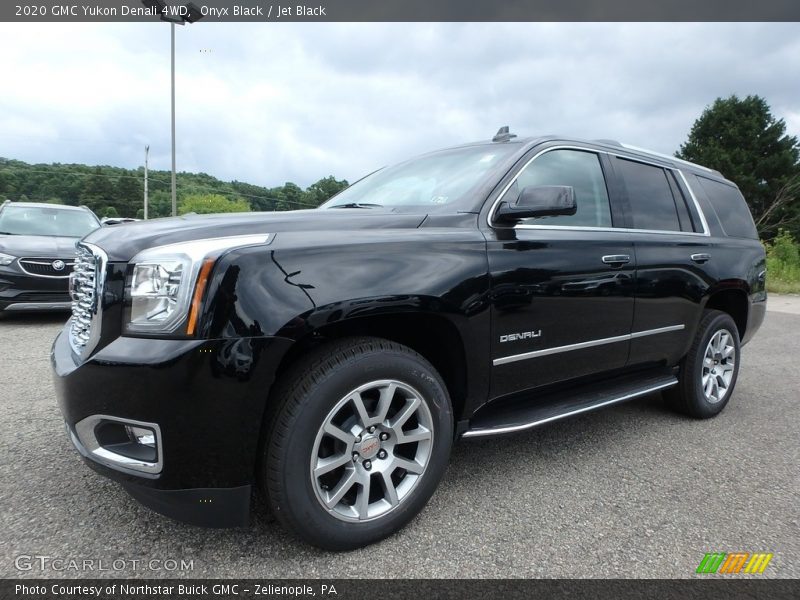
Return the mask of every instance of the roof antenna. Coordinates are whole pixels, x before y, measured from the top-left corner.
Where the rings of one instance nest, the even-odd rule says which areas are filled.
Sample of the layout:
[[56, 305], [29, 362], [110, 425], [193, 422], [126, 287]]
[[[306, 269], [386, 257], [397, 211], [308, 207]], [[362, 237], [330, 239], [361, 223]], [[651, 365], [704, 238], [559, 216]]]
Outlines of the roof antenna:
[[502, 126], [495, 135], [492, 139], [493, 142], [505, 142], [517, 136], [509, 132], [509, 126]]

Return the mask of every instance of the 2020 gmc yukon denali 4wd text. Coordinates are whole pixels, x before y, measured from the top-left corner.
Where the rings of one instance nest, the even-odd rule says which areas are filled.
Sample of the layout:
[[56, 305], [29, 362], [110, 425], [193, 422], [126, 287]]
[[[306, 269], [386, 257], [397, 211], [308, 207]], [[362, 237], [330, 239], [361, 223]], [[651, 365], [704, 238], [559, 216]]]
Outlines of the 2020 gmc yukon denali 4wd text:
[[503, 128], [493, 140], [434, 152], [373, 173], [316, 209], [290, 212], [182, 217], [96, 230], [81, 241], [71, 287], [74, 313], [51, 350], [58, 396], [70, 439], [91, 467], [120, 483], [140, 502], [173, 518], [204, 526], [246, 525], [253, 486], [259, 486], [279, 521], [306, 541], [328, 549], [350, 549], [374, 542], [401, 528], [423, 508], [442, 477], [454, 439], [520, 431], [568, 416], [661, 391], [675, 408], [696, 418], [713, 417], [730, 401], [740, 364], [740, 348], [760, 327], [765, 313], [765, 255], [742, 194], [716, 171], [613, 142], [587, 142], [557, 137], [518, 139]]

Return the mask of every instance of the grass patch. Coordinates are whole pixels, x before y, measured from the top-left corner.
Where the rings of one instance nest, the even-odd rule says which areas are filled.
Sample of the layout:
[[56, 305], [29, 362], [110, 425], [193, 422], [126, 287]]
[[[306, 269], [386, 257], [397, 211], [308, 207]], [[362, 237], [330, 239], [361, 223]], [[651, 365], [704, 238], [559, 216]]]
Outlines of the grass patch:
[[767, 292], [773, 294], [800, 294], [800, 282], [788, 282], [776, 279], [767, 279]]
[[773, 293], [800, 293], [800, 245], [789, 232], [781, 231], [773, 241], [765, 244], [767, 255], [767, 291]]

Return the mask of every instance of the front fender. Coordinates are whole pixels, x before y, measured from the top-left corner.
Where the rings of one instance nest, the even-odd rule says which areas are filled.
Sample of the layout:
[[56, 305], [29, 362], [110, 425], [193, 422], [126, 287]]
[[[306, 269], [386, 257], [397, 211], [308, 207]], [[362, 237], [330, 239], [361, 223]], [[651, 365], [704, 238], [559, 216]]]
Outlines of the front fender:
[[217, 338], [259, 335], [274, 335], [296, 340], [323, 326], [352, 318], [410, 311], [441, 314], [460, 328], [473, 319], [487, 318], [489, 284], [484, 237], [476, 230], [424, 230], [373, 232], [361, 231], [342, 233], [314, 232], [313, 241], [300, 233], [281, 233], [270, 247], [252, 247], [234, 250], [219, 260], [210, 282], [200, 330], [204, 337]]
[[373, 317], [419, 315], [444, 319], [458, 332], [469, 382], [467, 406], [473, 401], [486, 401], [481, 382], [488, 382], [490, 324], [488, 271], [485, 241], [481, 233], [474, 229], [428, 228], [421, 230], [395, 230], [340, 232], [314, 232], [313, 238], [301, 233], [280, 233], [269, 247], [242, 248], [231, 252], [218, 261], [208, 288], [200, 329], [202, 336], [213, 339], [253, 336], [275, 336], [297, 342], [325, 328], [337, 325], [339, 334], [346, 333], [350, 323]]

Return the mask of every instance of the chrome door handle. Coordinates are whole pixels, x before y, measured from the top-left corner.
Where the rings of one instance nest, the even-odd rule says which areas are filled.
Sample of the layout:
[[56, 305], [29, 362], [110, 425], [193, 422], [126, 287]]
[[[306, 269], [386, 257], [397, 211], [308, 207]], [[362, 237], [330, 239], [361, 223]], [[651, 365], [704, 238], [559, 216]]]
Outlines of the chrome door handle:
[[606, 264], [616, 265], [620, 265], [629, 263], [631, 259], [629, 255], [607, 255], [602, 257], [602, 262]]
[[697, 263], [704, 263], [710, 260], [711, 258], [710, 254], [704, 253], [700, 253], [698, 254], [692, 254], [690, 258], [691, 258], [691, 260]]

